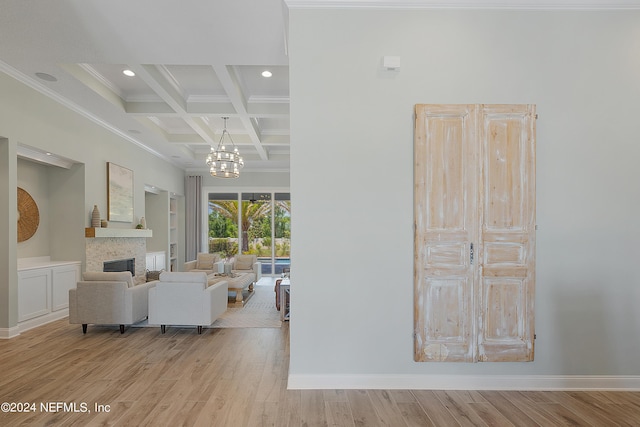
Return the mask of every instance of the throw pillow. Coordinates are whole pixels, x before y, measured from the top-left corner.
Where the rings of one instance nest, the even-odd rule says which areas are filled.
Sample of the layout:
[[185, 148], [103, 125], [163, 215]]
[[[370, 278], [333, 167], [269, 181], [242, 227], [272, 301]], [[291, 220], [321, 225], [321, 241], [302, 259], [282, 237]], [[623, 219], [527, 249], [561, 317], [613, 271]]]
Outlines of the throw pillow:
[[236, 257], [234, 269], [239, 270], [251, 270], [253, 267], [254, 258], [253, 255], [237, 255]]
[[158, 280], [160, 275], [164, 270], [156, 271], [151, 271], [147, 270], [146, 275], [146, 281], [148, 282]]
[[201, 270], [212, 270], [214, 267], [214, 263], [218, 261], [218, 254], [203, 253], [199, 253], [197, 257], [196, 269]]

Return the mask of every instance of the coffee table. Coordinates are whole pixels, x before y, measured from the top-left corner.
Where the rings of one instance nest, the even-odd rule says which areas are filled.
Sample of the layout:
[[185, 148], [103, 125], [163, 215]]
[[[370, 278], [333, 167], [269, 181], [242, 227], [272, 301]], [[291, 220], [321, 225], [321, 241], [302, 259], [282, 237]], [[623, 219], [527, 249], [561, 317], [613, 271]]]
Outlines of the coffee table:
[[235, 300], [236, 304], [243, 304], [244, 300], [242, 291], [246, 288], [248, 288], [249, 292], [253, 292], [253, 284], [255, 280], [255, 273], [236, 273], [232, 276], [228, 276], [216, 274], [212, 274], [208, 275], [208, 286], [222, 280], [228, 281], [228, 292], [236, 292], [236, 298]]

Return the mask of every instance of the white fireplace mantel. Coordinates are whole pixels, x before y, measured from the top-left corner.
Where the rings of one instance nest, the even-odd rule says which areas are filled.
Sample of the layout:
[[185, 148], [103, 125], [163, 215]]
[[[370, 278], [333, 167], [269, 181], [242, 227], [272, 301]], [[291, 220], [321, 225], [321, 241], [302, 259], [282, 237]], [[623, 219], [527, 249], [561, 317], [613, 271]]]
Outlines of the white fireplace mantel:
[[141, 238], [148, 238], [152, 237], [152, 230], [148, 229], [131, 229], [109, 228], [85, 228], [85, 238], [116, 238], [120, 237]]

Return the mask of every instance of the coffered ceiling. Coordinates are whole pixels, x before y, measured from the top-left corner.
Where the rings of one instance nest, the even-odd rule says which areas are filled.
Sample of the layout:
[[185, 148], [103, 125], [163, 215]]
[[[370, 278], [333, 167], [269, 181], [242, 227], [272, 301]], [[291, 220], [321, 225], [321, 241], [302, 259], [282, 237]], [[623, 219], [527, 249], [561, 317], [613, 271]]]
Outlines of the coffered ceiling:
[[[289, 171], [289, 82], [286, 37], [286, 9], [282, 0], [182, 1], [150, 0], [123, 1], [1, 0], [0, 5], [0, 70], [38, 90], [134, 143], [187, 170], [206, 171], [205, 158], [212, 145], [218, 145], [223, 127], [223, 117], [228, 117], [227, 130], [245, 158], [245, 171]], [[136, 74], [132, 78], [122, 74], [127, 68]], [[262, 77], [264, 70], [271, 71], [271, 77]]]
[[[223, 117], [229, 117], [227, 128], [245, 159], [245, 171], [289, 171], [289, 83], [287, 41], [288, 8], [349, 8], [368, 7], [389, 9], [411, 7], [545, 9], [573, 8], [584, 9], [637, 8], [639, 0], [450, 0], [446, 2], [439, 0], [159, 0], [0, 0], [0, 71], [8, 74], [130, 141], [190, 172], [206, 172], [205, 158], [212, 144], [217, 144], [223, 128]], [[132, 70], [136, 75], [130, 78], [122, 73], [126, 69]], [[269, 70], [273, 76], [266, 78], [260, 73]]]

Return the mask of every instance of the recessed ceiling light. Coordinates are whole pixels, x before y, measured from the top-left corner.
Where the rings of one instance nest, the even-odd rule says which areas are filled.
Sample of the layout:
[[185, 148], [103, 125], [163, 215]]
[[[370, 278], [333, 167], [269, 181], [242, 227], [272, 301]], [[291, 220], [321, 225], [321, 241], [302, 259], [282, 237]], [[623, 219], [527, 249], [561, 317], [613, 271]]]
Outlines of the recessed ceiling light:
[[272, 76], [272, 72], [268, 71], [270, 70], [265, 70], [262, 72], [262, 76], [267, 78]]
[[135, 72], [131, 70], [127, 69], [125, 69], [124, 71], [123, 69], [123, 74], [129, 77], [131, 77], [135, 76]]
[[57, 81], [57, 78], [49, 74], [41, 72], [38, 72], [34, 74], [39, 78], [46, 81], [53, 82]]

